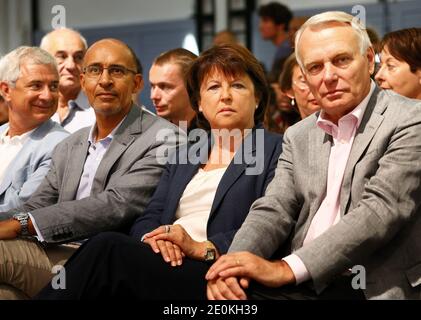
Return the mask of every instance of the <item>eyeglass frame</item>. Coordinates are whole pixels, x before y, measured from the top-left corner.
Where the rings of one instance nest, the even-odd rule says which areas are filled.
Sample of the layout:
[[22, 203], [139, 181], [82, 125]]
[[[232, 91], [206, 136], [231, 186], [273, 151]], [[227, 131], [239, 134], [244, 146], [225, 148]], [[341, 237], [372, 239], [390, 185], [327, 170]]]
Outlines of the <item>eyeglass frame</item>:
[[[113, 67], [122, 68], [120, 69], [124, 70], [124, 75], [120, 76], [122, 77], [117, 77], [113, 76], [108, 72], [108, 73], [110, 77], [120, 79], [127, 75], [129, 71], [135, 75], [140, 73], [138, 72], [130, 69], [124, 66], [116, 64], [113, 64], [107, 67], [105, 67], [100, 64], [93, 64], [83, 68], [83, 74], [84, 74], [88, 77], [97, 79], [101, 77], [102, 76], [105, 69], [108, 69]], [[91, 75], [87, 72], [88, 67], [89, 68], [94, 66], [99, 67], [101, 70], [100, 74], [96, 75], [97, 76]]]

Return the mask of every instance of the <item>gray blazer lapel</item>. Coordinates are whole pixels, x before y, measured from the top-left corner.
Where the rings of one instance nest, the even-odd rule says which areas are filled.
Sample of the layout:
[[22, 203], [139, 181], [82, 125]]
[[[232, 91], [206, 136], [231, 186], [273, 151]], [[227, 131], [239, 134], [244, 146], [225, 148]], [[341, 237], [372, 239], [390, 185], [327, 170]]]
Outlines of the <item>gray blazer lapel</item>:
[[387, 106], [387, 104], [377, 105], [377, 99], [380, 91], [377, 86], [370, 99], [354, 140], [348, 161], [345, 169], [340, 198], [340, 208], [341, 216], [344, 213], [350, 197], [350, 191], [353, 173], [356, 164], [368, 146], [382, 122], [384, 118], [382, 114]]
[[77, 142], [71, 146], [71, 149], [69, 155], [71, 156], [67, 160], [66, 170], [62, 180], [66, 182], [62, 184], [62, 188], [59, 193], [59, 201], [73, 200], [76, 198], [76, 194], [79, 186], [80, 181], [83, 171], [85, 162], [88, 152], [89, 145], [88, 140], [89, 129], [85, 129], [86, 135], [85, 133], [83, 140]]
[[125, 151], [142, 131], [142, 113], [140, 107], [132, 106], [132, 107], [126, 118], [116, 132], [113, 139], [98, 168], [92, 186], [92, 193], [97, 193], [103, 191], [108, 175], [112, 168], [112, 167]]
[[[328, 165], [331, 147], [331, 137], [315, 124], [314, 128], [308, 132], [308, 137], [309, 141], [308, 148], [308, 162], [310, 170], [308, 185], [309, 195], [309, 200], [311, 204], [310, 209], [309, 216], [306, 220], [306, 225], [304, 229], [303, 235], [306, 235], [311, 222], [326, 194], [328, 170]], [[304, 238], [297, 242], [302, 243]]]

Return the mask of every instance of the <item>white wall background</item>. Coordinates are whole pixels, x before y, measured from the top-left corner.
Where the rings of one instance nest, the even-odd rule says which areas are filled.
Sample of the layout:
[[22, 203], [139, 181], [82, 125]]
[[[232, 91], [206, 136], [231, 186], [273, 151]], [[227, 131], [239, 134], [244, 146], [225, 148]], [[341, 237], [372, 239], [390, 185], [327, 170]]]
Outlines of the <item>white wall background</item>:
[[26, 0], [0, 0], [0, 56], [6, 53], [12, 49], [24, 44], [30, 44], [32, 32], [31, 27], [32, 10], [30, 1]]
[[342, 0], [344, 1], [338, 0], [324, 0], [320, 1], [314, 0], [281, 0], [283, 1], [277, 0], [260, 0], [259, 3], [264, 4], [271, 2], [279, 2], [287, 5], [290, 9], [295, 10], [319, 7], [319, 8], [337, 6], [341, 6], [361, 4], [375, 3], [379, 0]]
[[[105, 26], [115, 26], [148, 22], [176, 20], [191, 18], [194, 13], [194, 0], [60, 0], [39, 0], [39, 9], [38, 20], [40, 29], [47, 31], [51, 29], [51, 22], [54, 15], [50, 12], [54, 5], [60, 4], [66, 8], [66, 21], [68, 27], [81, 28]], [[27, 0], [0, 0], [0, 54], [4, 54], [17, 46], [31, 43], [31, 29], [30, 31], [32, 13], [31, 2]], [[377, 2], [377, 0], [283, 0], [278, 2], [284, 3], [294, 10], [299, 10], [307, 8], [337, 6], [359, 4], [367, 4]], [[226, 28], [226, 16], [224, 6], [225, 0], [216, 0], [216, 8], [217, 14], [216, 29], [220, 30]], [[258, 5], [272, 1], [270, 0], [258, 0]]]
[[51, 8], [58, 4], [63, 5], [66, 9], [67, 25], [71, 27], [79, 27], [79, 28], [104, 26], [119, 25], [158, 21], [177, 20], [191, 17], [194, 11], [194, 0], [63, 0], [59, 1], [55, 0], [39, 0], [39, 20], [41, 29], [46, 30], [51, 29]]
[[[50, 30], [52, 17], [51, 8], [58, 4], [62, 5], [66, 8], [67, 20], [68, 26], [78, 28], [119, 25], [147, 22], [165, 21], [189, 18], [193, 16], [195, 0], [86, 0], [39, 0], [39, 21], [41, 29], [46, 30]], [[322, 0], [258, 0], [257, 5], [274, 1], [282, 2], [287, 5], [293, 10], [320, 7], [343, 6], [350, 5], [375, 3], [379, 0]], [[226, 12], [223, 6], [228, 0], [216, 0], [217, 23], [217, 31], [226, 27]], [[13, 2], [15, 0], [0, 0], [0, 2], [7, 1]]]

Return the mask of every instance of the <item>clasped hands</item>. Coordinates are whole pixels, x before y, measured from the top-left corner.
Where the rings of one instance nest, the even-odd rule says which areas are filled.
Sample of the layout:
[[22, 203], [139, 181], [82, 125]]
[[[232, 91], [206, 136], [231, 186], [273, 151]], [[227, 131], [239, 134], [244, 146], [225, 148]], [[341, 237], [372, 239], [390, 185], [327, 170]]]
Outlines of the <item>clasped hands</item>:
[[248, 298], [245, 291], [249, 286], [251, 279], [268, 287], [278, 287], [295, 282], [295, 276], [287, 263], [283, 260], [269, 261], [251, 253], [247, 252], [237, 252], [227, 254], [222, 256], [211, 266], [206, 275], [206, 280], [208, 280], [207, 291], [207, 297], [211, 300], [244, 300]]

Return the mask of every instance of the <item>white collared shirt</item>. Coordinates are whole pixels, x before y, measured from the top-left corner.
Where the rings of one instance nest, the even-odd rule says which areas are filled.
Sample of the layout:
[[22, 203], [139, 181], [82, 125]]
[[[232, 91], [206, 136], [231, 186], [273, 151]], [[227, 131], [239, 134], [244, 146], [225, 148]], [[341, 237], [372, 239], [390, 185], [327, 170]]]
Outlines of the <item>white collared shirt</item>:
[[11, 137], [7, 135], [10, 129], [6, 129], [0, 136], [0, 156], [1, 154], [0, 163], [0, 185], [2, 182], [7, 169], [10, 164], [21, 150], [23, 147], [24, 143], [28, 140], [29, 136], [35, 129], [29, 131], [19, 136], [15, 136]]
[[93, 108], [89, 106], [86, 96], [81, 91], [78, 96], [75, 100], [70, 100], [68, 103], [69, 110], [67, 116], [61, 121], [58, 113], [57, 112], [50, 118], [54, 121], [58, 123], [68, 132], [73, 133], [82, 128], [86, 127], [90, 127], [94, 125], [96, 121], [95, 113]]

